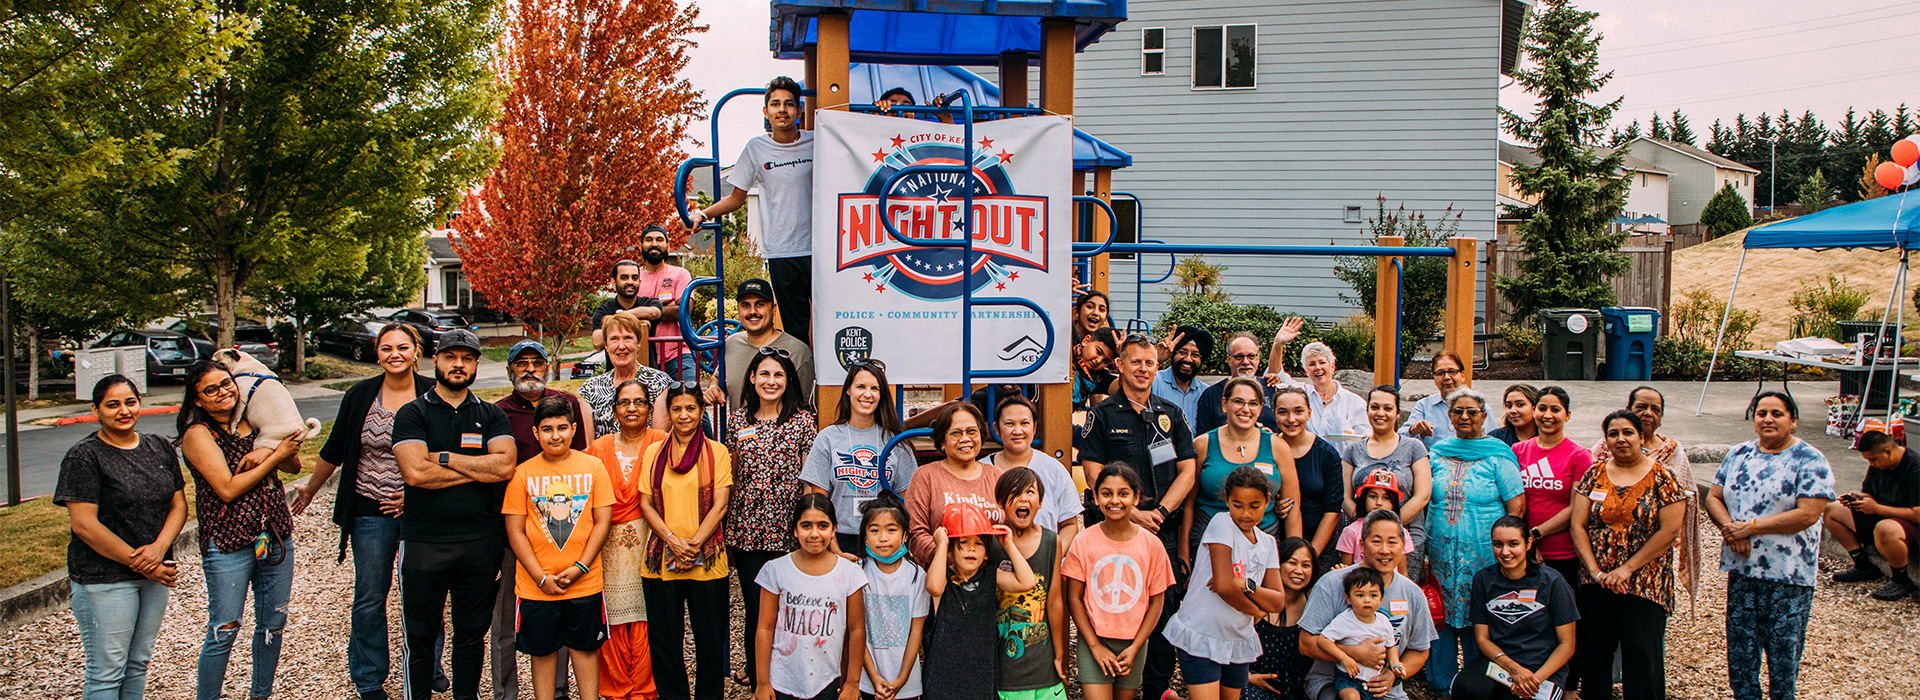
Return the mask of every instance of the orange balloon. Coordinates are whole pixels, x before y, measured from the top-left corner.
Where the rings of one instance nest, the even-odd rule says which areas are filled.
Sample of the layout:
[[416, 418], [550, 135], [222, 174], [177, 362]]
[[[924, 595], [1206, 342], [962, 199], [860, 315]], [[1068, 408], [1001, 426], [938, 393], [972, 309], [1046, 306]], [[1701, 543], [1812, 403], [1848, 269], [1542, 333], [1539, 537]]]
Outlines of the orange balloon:
[[1875, 178], [1877, 183], [1889, 190], [1896, 189], [1902, 185], [1905, 175], [1904, 168], [1894, 162], [1883, 162], [1875, 170]]
[[1920, 157], [1920, 144], [1908, 139], [1903, 139], [1894, 143], [1891, 148], [1892, 161], [1902, 167], [1912, 166]]

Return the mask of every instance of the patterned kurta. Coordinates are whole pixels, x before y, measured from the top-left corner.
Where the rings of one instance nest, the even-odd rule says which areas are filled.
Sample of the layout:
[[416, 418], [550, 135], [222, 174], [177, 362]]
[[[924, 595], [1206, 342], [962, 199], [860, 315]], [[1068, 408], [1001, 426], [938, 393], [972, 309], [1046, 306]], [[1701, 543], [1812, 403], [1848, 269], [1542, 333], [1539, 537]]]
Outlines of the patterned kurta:
[[1431, 458], [1434, 488], [1433, 499], [1427, 509], [1428, 539], [1428, 568], [1442, 588], [1446, 605], [1446, 625], [1453, 627], [1469, 626], [1468, 611], [1472, 578], [1477, 571], [1495, 563], [1490, 543], [1491, 524], [1506, 514], [1505, 502], [1523, 494], [1523, 485], [1514, 460], [1478, 459], [1469, 461], [1434, 454]]
[[[1665, 506], [1688, 499], [1675, 474], [1662, 465], [1655, 462], [1646, 475], [1634, 484], [1623, 486], [1612, 483], [1604, 466], [1593, 468], [1575, 487], [1575, 492], [1587, 496], [1590, 503], [1586, 532], [1597, 565], [1603, 571], [1610, 571], [1623, 565], [1647, 544], [1660, 528], [1660, 510]], [[1627, 581], [1626, 592], [1659, 603], [1671, 611], [1675, 584], [1672, 562], [1673, 547], [1669, 546], [1665, 551], [1633, 572]], [[1582, 570], [1581, 583], [1594, 583], [1591, 574]]]

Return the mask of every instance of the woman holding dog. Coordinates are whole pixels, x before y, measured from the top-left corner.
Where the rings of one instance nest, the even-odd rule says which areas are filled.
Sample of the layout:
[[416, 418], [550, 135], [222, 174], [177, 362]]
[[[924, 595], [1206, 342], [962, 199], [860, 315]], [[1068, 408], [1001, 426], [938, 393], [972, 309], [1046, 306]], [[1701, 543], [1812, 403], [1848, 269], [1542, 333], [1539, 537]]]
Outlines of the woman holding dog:
[[190, 368], [177, 420], [179, 448], [192, 470], [208, 599], [208, 627], [198, 664], [198, 700], [216, 700], [221, 696], [231, 649], [239, 631], [249, 589], [255, 591], [255, 628], [253, 633], [251, 698], [270, 698], [281, 649], [294, 570], [291, 542], [292, 518], [277, 471], [299, 472], [298, 435], [281, 441], [274, 449], [255, 449], [255, 431], [236, 411], [240, 398], [233, 376], [217, 364], [202, 362]]
[[[420, 339], [414, 326], [391, 322], [380, 329], [374, 341], [381, 375], [358, 382], [344, 393], [332, 432], [321, 449], [312, 478], [297, 488], [290, 512], [301, 515], [337, 469], [342, 470], [331, 519], [341, 530], [338, 559], [344, 559], [351, 546], [355, 573], [347, 656], [349, 675], [360, 697], [375, 700], [384, 696], [384, 685], [390, 673], [387, 603], [392, 584], [398, 547], [398, 518], [404, 506], [402, 496], [404, 484], [392, 447], [392, 427], [396, 410], [433, 388], [434, 380], [416, 372]], [[444, 670], [436, 663], [435, 687], [446, 687]]]

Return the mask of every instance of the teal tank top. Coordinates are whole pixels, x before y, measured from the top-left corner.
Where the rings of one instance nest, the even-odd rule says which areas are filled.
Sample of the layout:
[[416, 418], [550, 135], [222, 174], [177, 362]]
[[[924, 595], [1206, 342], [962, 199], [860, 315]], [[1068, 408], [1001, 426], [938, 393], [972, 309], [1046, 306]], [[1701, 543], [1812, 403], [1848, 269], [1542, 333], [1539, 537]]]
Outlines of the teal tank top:
[[[1225, 480], [1236, 469], [1243, 466], [1254, 466], [1262, 471], [1272, 480], [1277, 499], [1282, 486], [1272, 450], [1272, 434], [1261, 429], [1258, 452], [1250, 462], [1238, 463], [1228, 461], [1221, 449], [1220, 428], [1208, 433], [1209, 448], [1199, 468], [1196, 499], [1196, 528], [1202, 528], [1216, 515], [1227, 510], [1222, 491]], [[1270, 504], [1269, 509], [1259, 524], [1260, 529], [1271, 532], [1277, 524], [1277, 518]]]

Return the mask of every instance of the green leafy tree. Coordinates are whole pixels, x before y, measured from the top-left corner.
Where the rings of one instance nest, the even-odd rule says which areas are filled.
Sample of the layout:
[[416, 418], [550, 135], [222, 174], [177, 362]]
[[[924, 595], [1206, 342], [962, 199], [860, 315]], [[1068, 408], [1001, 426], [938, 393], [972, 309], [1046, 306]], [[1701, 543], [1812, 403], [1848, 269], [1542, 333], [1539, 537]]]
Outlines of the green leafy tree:
[[1712, 197], [1702, 211], [1701, 222], [1708, 225], [1713, 237], [1724, 236], [1753, 226], [1754, 222], [1747, 201], [1728, 182]]
[[153, 251], [117, 248], [102, 238], [42, 230], [37, 217], [16, 218], [13, 235], [0, 236], [0, 254], [14, 269], [32, 272], [13, 276], [17, 339], [32, 351], [28, 353], [28, 400], [39, 398], [40, 363], [47, 359], [47, 343], [81, 345], [107, 331], [139, 325], [156, 318], [177, 313], [185, 306], [171, 270], [146, 264], [143, 259]]
[[[1449, 259], [1434, 257], [1410, 257], [1402, 259], [1402, 297], [1400, 305], [1401, 352], [1403, 361], [1410, 360], [1414, 351], [1439, 330], [1446, 305], [1446, 287]], [[1432, 218], [1417, 209], [1409, 213], [1404, 204], [1391, 211], [1385, 208], [1386, 197], [1379, 195], [1376, 199], [1376, 215], [1368, 220], [1370, 229], [1369, 244], [1375, 244], [1381, 236], [1402, 236], [1406, 247], [1446, 247], [1458, 230], [1463, 212], [1456, 212], [1450, 207]], [[1362, 309], [1370, 316], [1378, 317], [1376, 257], [1342, 257], [1336, 259], [1334, 274], [1353, 289], [1353, 294], [1340, 294], [1343, 300]]]
[[1526, 117], [1501, 108], [1502, 126], [1514, 136], [1534, 144], [1540, 165], [1513, 167], [1513, 179], [1522, 194], [1539, 198], [1533, 215], [1516, 229], [1530, 258], [1519, 263], [1520, 276], [1496, 280], [1501, 293], [1512, 302], [1516, 316], [1527, 317], [1542, 308], [1569, 306], [1595, 308], [1613, 303], [1615, 297], [1607, 278], [1626, 271], [1630, 259], [1618, 251], [1627, 233], [1611, 231], [1610, 223], [1625, 206], [1629, 183], [1619, 175], [1625, 151], [1617, 148], [1602, 156], [1593, 149], [1621, 101], [1595, 105], [1584, 98], [1604, 87], [1612, 74], [1599, 72], [1598, 41], [1590, 24], [1597, 13], [1574, 9], [1566, 0], [1543, 0], [1526, 33], [1524, 49], [1532, 65], [1514, 77], [1539, 103], [1534, 113]]
[[1816, 170], [1796, 189], [1796, 202], [1801, 208], [1803, 213], [1811, 213], [1819, 211], [1831, 205], [1834, 197], [1834, 188], [1829, 186], [1823, 172]]
[[324, 324], [366, 312], [371, 308], [403, 306], [425, 286], [426, 247], [422, 235], [393, 231], [367, 241], [335, 246], [318, 258], [276, 262], [263, 269], [262, 277], [283, 280], [280, 284], [265, 287], [253, 301], [265, 311], [289, 319], [294, 329], [290, 364], [284, 351], [281, 358], [296, 375], [306, 374], [306, 344], [309, 333]]
[[447, 214], [462, 191], [491, 167], [495, 152], [484, 131], [498, 107], [489, 61], [501, 28], [495, 0], [426, 0], [397, 4], [365, 0], [215, 1], [219, 16], [244, 18], [254, 26], [248, 45], [228, 51], [228, 73], [202, 84], [177, 108], [134, 115], [129, 126], [136, 133], [158, 133], [164, 145], [191, 149], [174, 180], [131, 189], [117, 203], [118, 233], [147, 243], [160, 254], [148, 264], [182, 269], [186, 290], [215, 304], [222, 345], [229, 344], [240, 299], [307, 276], [301, 261], [327, 258], [336, 249], [396, 235], [418, 235]]

